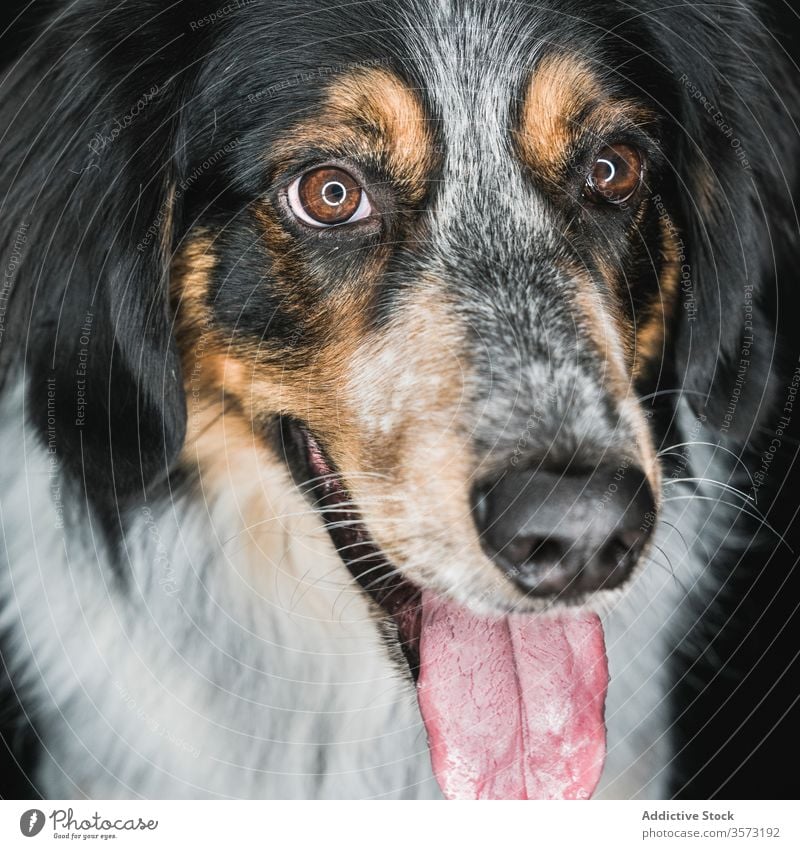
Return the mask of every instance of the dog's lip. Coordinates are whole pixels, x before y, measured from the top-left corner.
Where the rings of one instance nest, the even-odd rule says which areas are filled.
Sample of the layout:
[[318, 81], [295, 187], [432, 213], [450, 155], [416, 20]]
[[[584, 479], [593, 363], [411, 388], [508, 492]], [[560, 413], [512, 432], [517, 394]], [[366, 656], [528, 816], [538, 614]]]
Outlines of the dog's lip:
[[[428, 736], [433, 772], [447, 798], [587, 798], [598, 781], [605, 751], [605, 732], [602, 715], [607, 677], [602, 629], [596, 616], [550, 622], [507, 618], [487, 620], [428, 590], [421, 590], [398, 573], [371, 538], [342, 480], [322, 445], [304, 425], [292, 420], [282, 421], [281, 442], [292, 474], [320, 510], [332, 541], [352, 574], [373, 600], [389, 615], [417, 688], [420, 713]], [[544, 645], [545, 652], [538, 656], [533, 647]]]
[[386, 624], [396, 629], [399, 644], [415, 680], [419, 671], [419, 640], [421, 621], [421, 590], [397, 571], [370, 535], [335, 465], [319, 440], [304, 423], [290, 417], [281, 417], [279, 430], [282, 453], [298, 486], [320, 512], [330, 537], [343, 562], [365, 592], [390, 617]]

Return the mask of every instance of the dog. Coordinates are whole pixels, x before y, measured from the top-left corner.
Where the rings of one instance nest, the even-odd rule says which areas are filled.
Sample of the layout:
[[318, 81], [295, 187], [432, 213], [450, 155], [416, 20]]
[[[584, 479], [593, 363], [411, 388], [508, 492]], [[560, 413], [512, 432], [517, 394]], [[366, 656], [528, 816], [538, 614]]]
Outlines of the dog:
[[797, 391], [774, 307], [798, 253], [792, 201], [797, 181], [796, 82], [754, 3], [668, 7], [652, 2], [409, 0], [352, 3], [79, 3], [55, 3], [4, 74], [2, 186], [4, 281], [0, 319], [2, 408], [0, 633], [19, 734], [8, 736], [36, 792], [48, 798], [668, 798], [675, 790], [677, 759], [674, 656], [697, 637], [697, 604], [707, 609], [725, 586], [721, 576], [762, 536], [776, 546], [752, 494], [775, 488], [777, 468], [753, 478], [753, 465]]

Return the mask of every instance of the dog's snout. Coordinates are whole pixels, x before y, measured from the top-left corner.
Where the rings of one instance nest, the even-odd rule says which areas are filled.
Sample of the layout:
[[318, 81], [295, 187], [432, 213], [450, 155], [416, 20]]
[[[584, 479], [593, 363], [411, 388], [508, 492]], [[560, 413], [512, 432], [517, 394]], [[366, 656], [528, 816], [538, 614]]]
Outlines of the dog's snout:
[[507, 470], [500, 477], [473, 489], [473, 513], [484, 551], [525, 594], [543, 597], [561, 596], [565, 598], [619, 586], [631, 573], [651, 533], [655, 506], [651, 488], [643, 472], [636, 466], [624, 463], [619, 465], [603, 465], [591, 470]]

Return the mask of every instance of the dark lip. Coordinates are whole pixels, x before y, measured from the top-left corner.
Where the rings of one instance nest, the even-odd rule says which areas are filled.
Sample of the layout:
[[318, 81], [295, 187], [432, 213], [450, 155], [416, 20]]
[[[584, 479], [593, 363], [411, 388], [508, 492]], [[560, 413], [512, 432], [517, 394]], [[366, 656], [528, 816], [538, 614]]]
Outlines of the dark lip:
[[301, 421], [283, 415], [278, 421], [277, 436], [280, 451], [298, 487], [320, 513], [330, 537], [343, 562], [365, 592], [387, 616], [384, 623], [390, 632], [394, 631], [412, 676], [416, 680], [419, 669], [419, 641], [421, 610], [419, 589], [398, 572], [371, 537], [333, 462], [320, 441]]

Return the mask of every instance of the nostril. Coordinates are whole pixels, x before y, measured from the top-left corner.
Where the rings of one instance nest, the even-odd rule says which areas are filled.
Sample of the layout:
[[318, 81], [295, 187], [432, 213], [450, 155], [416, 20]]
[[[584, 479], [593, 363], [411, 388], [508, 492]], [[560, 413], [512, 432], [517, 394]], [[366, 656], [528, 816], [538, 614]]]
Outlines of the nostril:
[[525, 592], [535, 595], [548, 596], [561, 593], [568, 589], [580, 572], [579, 560], [570, 556], [569, 546], [562, 540], [540, 536], [533, 537], [527, 536], [511, 541], [493, 558], [509, 579]]
[[626, 564], [631, 558], [639, 546], [639, 541], [627, 540], [621, 536], [617, 536], [606, 548], [606, 558], [612, 568]]
[[538, 565], [555, 565], [561, 559], [562, 547], [557, 541], [545, 537], [533, 536], [521, 536], [510, 540], [500, 553], [507, 562], [514, 568], [524, 572], [529, 572]]
[[499, 553], [508, 564], [510, 568], [514, 568], [525, 569], [529, 567], [538, 550], [540, 543], [529, 538], [522, 537], [511, 540]]
[[646, 541], [646, 535], [642, 533], [620, 532], [612, 537], [610, 541], [605, 544], [593, 559], [591, 573], [588, 577], [588, 583], [595, 582], [596, 588], [611, 589], [621, 584], [627, 579], [638, 560]]
[[609, 543], [599, 552], [592, 562], [588, 583], [593, 584], [598, 588], [610, 589], [623, 582], [629, 573], [629, 567], [632, 561], [629, 548], [617, 540]]
[[543, 564], [552, 565], [558, 564], [561, 560], [564, 554], [564, 547], [561, 542], [553, 538], [542, 538], [537, 544], [532, 554], [532, 558]]

